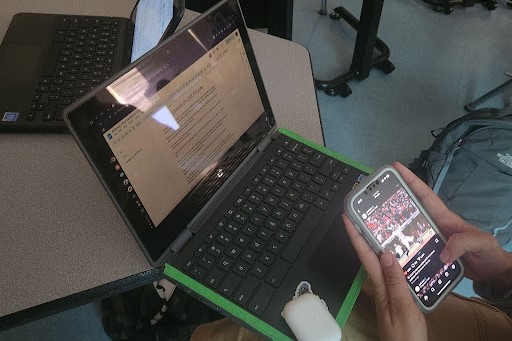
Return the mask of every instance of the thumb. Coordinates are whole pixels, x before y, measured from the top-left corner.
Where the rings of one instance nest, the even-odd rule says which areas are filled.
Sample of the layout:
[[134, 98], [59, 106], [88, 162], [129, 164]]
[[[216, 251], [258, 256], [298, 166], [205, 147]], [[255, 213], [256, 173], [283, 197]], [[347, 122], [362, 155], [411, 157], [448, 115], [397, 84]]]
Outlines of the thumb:
[[397, 312], [404, 306], [413, 302], [404, 273], [395, 256], [388, 252], [381, 255], [380, 260], [382, 267], [383, 275], [388, 296], [388, 303], [391, 307], [392, 311]]
[[445, 263], [449, 263], [469, 252], [479, 253], [494, 249], [496, 246], [496, 242], [493, 236], [487, 233], [480, 231], [472, 231], [470, 232], [464, 232], [453, 234], [448, 240], [444, 248], [440, 254], [440, 259]]

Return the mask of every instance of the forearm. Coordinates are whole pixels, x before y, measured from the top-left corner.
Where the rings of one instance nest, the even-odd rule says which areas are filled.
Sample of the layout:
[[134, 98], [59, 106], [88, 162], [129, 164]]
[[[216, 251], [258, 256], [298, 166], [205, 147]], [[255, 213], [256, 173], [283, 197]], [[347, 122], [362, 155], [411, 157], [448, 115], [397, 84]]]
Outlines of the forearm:
[[492, 285], [496, 290], [501, 292], [508, 291], [512, 288], [512, 253], [504, 251], [505, 254], [504, 257], [505, 260], [503, 264], [503, 273], [492, 281]]
[[492, 279], [486, 280], [474, 281], [473, 286], [476, 293], [493, 305], [502, 310], [512, 317], [512, 253], [506, 252], [504, 256], [503, 269], [502, 274]]

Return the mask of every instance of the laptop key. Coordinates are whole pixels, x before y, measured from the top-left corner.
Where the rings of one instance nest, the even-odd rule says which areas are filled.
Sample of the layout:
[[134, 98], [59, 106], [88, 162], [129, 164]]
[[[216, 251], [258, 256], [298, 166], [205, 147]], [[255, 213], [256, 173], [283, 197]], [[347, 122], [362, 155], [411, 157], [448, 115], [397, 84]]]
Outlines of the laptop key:
[[217, 266], [226, 272], [230, 270], [235, 261], [225, 256], [224, 255], [218, 263], [217, 261]]
[[317, 152], [313, 156], [309, 161], [312, 164], [317, 167], [319, 167], [322, 163], [325, 158], [325, 155]]
[[329, 204], [329, 201], [325, 199], [319, 197], [319, 199], [318, 197], [313, 205], [323, 210], [326, 210]]
[[294, 231], [297, 226], [297, 223], [295, 223], [289, 220], [286, 220], [282, 225], [283, 229], [291, 233]]
[[265, 241], [267, 241], [271, 238], [272, 234], [272, 231], [268, 229], [264, 228], [262, 228], [258, 233], [258, 237]]
[[241, 234], [236, 237], [234, 242], [239, 246], [244, 247], [245, 247], [248, 242], [249, 242], [249, 238], [243, 234]]
[[316, 173], [317, 169], [311, 165], [307, 164], [309, 165], [304, 166], [303, 170], [305, 170], [303, 171], [310, 175], [314, 175]]
[[336, 160], [335, 160], [331, 158], [327, 158], [323, 163], [319, 169], [319, 173], [324, 176], [328, 177], [334, 169], [337, 164]]
[[283, 230], [279, 229], [274, 237], [276, 240], [282, 243], [286, 243], [290, 236], [291, 235]]
[[324, 185], [326, 181], [326, 178], [324, 176], [317, 174], [313, 177], [313, 181], [318, 184], [320, 185]]
[[296, 231], [290, 240], [289, 244], [284, 249], [282, 254], [282, 258], [292, 263], [294, 262], [303, 246], [316, 226], [320, 219], [323, 213], [321, 210], [313, 206], [305, 216], [302, 222], [298, 227]]
[[263, 200], [263, 196], [256, 192], [252, 192], [248, 198], [248, 200], [252, 202], [253, 203], [258, 204]]
[[240, 258], [241, 259], [249, 263], [249, 264], [253, 264], [256, 259], [258, 256], [258, 255], [254, 250], [247, 248], [244, 252]]
[[194, 253], [195, 256], [198, 257], [203, 253], [207, 246], [207, 245], [203, 243], [199, 247]]
[[313, 149], [307, 146], [303, 146], [302, 151], [303, 152], [308, 155], [310, 156], [313, 155], [314, 151]]
[[285, 198], [284, 198], [280, 201], [279, 206], [285, 210], [289, 211], [293, 206], [293, 202]]
[[231, 233], [235, 235], [237, 234], [240, 229], [240, 227], [234, 223], [228, 222], [226, 225], [225, 229]]
[[236, 275], [232, 273], [231, 273], [223, 280], [218, 289], [221, 294], [228, 297], [231, 297], [241, 281], [241, 278]]
[[220, 281], [224, 278], [225, 274], [223, 271], [217, 268], [213, 268], [211, 272], [207, 275], [206, 279], [206, 283], [212, 287], [215, 288], [219, 285]]
[[276, 290], [269, 285], [264, 283], [263, 283], [257, 291], [248, 306], [249, 310], [259, 316], [261, 316], [271, 300]]
[[281, 283], [291, 266], [286, 262], [281, 259], [278, 259], [276, 263], [271, 267], [270, 271], [266, 277], [265, 281], [273, 286], [277, 288]]
[[215, 238], [217, 234], [217, 232], [215, 231], [211, 233], [210, 233], [206, 239], [205, 241], [208, 243], [211, 243]]
[[288, 150], [294, 153], [298, 153], [300, 150], [301, 146], [298, 142], [294, 141], [293, 141], [288, 148]]
[[242, 284], [235, 294], [234, 297], [235, 302], [239, 303], [240, 305], [245, 306], [256, 289], [260, 282], [255, 278], [251, 276], [249, 276]]
[[267, 249], [276, 255], [278, 255], [281, 250], [282, 250], [283, 246], [283, 245], [275, 240], [271, 240], [268, 245], [267, 248]]
[[213, 255], [213, 256], [218, 257], [222, 254], [223, 250], [220, 246], [220, 245], [215, 242], [212, 245], [208, 246], [208, 252]]
[[234, 215], [233, 218], [236, 222], [243, 225], [243, 224], [247, 221], [248, 217], [246, 214], [239, 212]]
[[[263, 223], [264, 219], [264, 217], [260, 215], [255, 215], [251, 218], [250, 222], [255, 225], [259, 226]], [[251, 233], [250, 235], [252, 235]]]
[[327, 189], [323, 189], [320, 193], [320, 196], [325, 199], [330, 200], [333, 198], [335, 193]]
[[309, 158], [309, 156], [305, 154], [302, 154], [302, 153], [298, 155], [298, 160], [304, 163], [308, 162]]
[[195, 262], [195, 259], [193, 258], [189, 260], [188, 260], [183, 267], [183, 268], [185, 271], [189, 271], [192, 266]]
[[226, 254], [231, 257], [235, 259], [237, 259], [241, 252], [242, 252], [242, 248], [238, 246], [234, 245], [232, 245], [226, 250]]
[[248, 225], [247, 225], [243, 228], [242, 232], [247, 235], [253, 237], [257, 230], [257, 227], [250, 224]]
[[31, 121], [35, 119], [36, 113], [34, 112], [29, 112], [26, 117], [27, 122], [28, 121]]
[[203, 268], [199, 266], [194, 266], [191, 272], [192, 276], [196, 277], [198, 279], [202, 279], [206, 274], [206, 270]]
[[271, 193], [276, 195], [276, 196], [280, 197], [284, 195], [286, 191], [283, 187], [279, 186], [274, 186], [271, 191]]
[[214, 263], [215, 262], [215, 258], [208, 254], [205, 254], [205, 256], [203, 256], [199, 262], [200, 263], [198, 264], [207, 269], [210, 269]]
[[264, 251], [261, 255], [259, 260], [264, 264], [268, 266], [271, 266], [273, 263], [276, 257], [271, 253], [268, 251]]
[[278, 184], [286, 188], [287, 188], [291, 185], [292, 181], [289, 178], [283, 177], [278, 180]]
[[259, 252], [264, 249], [265, 244], [262, 240], [258, 239], [255, 239], [257, 240], [253, 240], [250, 244], [249, 247], [253, 249], [254, 251]]
[[239, 261], [235, 266], [233, 269], [234, 272], [242, 277], [245, 276], [248, 271], [250, 266], [244, 262]]

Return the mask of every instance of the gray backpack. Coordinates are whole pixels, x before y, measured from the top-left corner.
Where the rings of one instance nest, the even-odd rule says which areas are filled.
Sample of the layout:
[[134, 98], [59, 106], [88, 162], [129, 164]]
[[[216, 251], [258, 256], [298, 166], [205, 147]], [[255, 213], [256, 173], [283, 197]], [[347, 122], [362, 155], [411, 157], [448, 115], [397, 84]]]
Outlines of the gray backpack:
[[431, 132], [436, 138], [430, 149], [422, 151], [419, 157], [415, 159], [410, 168], [432, 188], [452, 211], [457, 213], [470, 223], [494, 235], [503, 246], [512, 239], [512, 107], [504, 109], [483, 109], [475, 111], [453, 121], [437, 134]]

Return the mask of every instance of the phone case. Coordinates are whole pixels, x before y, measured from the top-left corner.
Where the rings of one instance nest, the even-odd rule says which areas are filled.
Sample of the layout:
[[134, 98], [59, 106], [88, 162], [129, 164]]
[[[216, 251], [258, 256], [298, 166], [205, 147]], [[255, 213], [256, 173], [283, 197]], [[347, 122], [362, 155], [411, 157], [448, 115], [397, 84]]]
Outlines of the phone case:
[[[446, 245], [446, 239], [432, 219], [423, 207], [417, 198], [396, 169], [389, 165], [382, 167], [370, 175], [347, 195], [344, 202], [345, 211], [360, 233], [365, 238], [369, 245], [373, 248], [377, 255], [381, 255], [384, 251], [380, 244], [366, 227], [354, 208], [354, 200], [370, 188], [380, 179], [383, 174], [389, 171], [397, 178], [400, 184], [405, 190], [419, 210], [424, 216], [433, 229]], [[442, 293], [437, 301], [430, 307], [425, 306], [421, 300], [417, 297], [412, 288], [408, 286], [414, 299], [422, 311], [427, 313], [433, 311], [451, 290], [447, 290]], [[450, 284], [449, 288], [453, 289], [457, 284], [463, 278], [464, 270], [463, 264], [458, 260], [456, 260], [461, 269], [460, 275]]]

